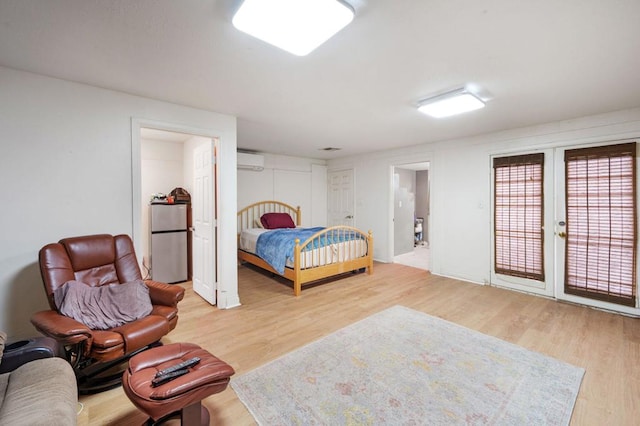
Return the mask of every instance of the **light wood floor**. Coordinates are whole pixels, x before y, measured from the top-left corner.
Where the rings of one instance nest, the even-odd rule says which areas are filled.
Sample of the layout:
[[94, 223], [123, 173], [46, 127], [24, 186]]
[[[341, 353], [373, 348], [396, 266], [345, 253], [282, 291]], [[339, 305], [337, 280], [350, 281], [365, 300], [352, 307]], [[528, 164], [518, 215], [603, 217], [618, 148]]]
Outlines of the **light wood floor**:
[[[571, 425], [637, 425], [640, 418], [640, 320], [506, 290], [472, 284], [431, 275], [426, 271], [396, 264], [376, 264], [373, 275], [362, 274], [304, 289], [300, 297], [295, 298], [290, 287], [248, 267], [239, 267], [239, 288], [242, 306], [231, 310], [219, 310], [209, 305], [192, 292], [191, 285], [186, 285], [187, 295], [179, 306], [180, 318], [177, 328], [164, 339], [164, 343], [191, 342], [198, 344], [232, 365], [239, 375], [362, 318], [391, 306], [399, 304], [430, 314], [545, 354], [586, 369]], [[100, 425], [139, 425], [146, 419], [127, 399], [120, 387], [100, 394], [80, 397], [84, 408], [79, 418], [81, 424]], [[211, 425], [252, 425], [254, 420], [229, 386], [225, 391], [204, 400], [211, 414]]]

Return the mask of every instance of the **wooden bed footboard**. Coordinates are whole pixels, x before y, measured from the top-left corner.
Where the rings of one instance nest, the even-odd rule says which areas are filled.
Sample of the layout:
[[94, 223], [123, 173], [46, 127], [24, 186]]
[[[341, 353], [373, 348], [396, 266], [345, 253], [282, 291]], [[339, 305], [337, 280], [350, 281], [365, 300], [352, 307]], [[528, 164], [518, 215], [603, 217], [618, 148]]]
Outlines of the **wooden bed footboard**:
[[315, 234], [304, 242], [300, 243], [297, 239], [294, 251], [294, 294], [299, 296], [302, 284], [328, 277], [365, 268], [370, 275], [373, 271], [373, 238], [371, 230], [366, 234], [356, 228], [345, 226], [334, 226], [323, 230]]
[[[254, 254], [238, 249], [238, 261], [250, 263], [268, 271], [285, 277], [293, 282], [294, 293], [297, 297], [301, 292], [302, 286], [307, 283], [353, 271], [366, 269], [369, 275], [373, 273], [373, 239], [372, 232], [365, 233], [356, 228], [347, 226], [335, 226], [321, 230], [303, 242], [296, 240], [293, 262], [286, 267], [283, 274], [278, 273], [265, 261]], [[256, 228], [262, 214], [272, 212], [285, 212], [290, 214], [295, 223], [299, 226], [301, 219], [300, 209], [277, 201], [267, 201], [253, 204], [243, 209], [238, 212], [238, 239], [243, 230], [250, 228]]]

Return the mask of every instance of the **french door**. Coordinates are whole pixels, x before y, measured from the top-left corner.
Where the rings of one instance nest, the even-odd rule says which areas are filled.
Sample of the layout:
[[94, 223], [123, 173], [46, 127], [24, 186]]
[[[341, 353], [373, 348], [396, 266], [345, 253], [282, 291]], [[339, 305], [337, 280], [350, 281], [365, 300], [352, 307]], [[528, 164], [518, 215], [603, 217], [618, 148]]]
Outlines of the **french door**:
[[559, 177], [556, 210], [556, 289], [558, 298], [624, 312], [637, 313], [637, 208], [636, 143], [629, 142], [577, 148], [556, 150], [556, 171]]
[[492, 204], [493, 208], [492, 233], [492, 257], [491, 284], [545, 296], [554, 296], [553, 274], [554, 260], [553, 199], [554, 188], [553, 169], [553, 149], [532, 152], [492, 156]]
[[492, 261], [491, 284], [627, 313], [639, 314], [637, 283], [637, 204], [636, 143], [625, 142], [561, 148], [493, 157], [492, 186], [493, 204], [492, 238]]

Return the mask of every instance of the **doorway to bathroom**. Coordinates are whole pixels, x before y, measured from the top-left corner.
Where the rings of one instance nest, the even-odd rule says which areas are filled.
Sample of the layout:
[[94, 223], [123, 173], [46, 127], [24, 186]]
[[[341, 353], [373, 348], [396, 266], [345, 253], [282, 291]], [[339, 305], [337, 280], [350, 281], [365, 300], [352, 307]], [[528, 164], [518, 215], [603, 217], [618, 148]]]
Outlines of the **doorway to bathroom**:
[[430, 162], [425, 162], [396, 165], [393, 168], [393, 229], [394, 263], [415, 267], [420, 269], [429, 270], [430, 258], [429, 230], [430, 218]]

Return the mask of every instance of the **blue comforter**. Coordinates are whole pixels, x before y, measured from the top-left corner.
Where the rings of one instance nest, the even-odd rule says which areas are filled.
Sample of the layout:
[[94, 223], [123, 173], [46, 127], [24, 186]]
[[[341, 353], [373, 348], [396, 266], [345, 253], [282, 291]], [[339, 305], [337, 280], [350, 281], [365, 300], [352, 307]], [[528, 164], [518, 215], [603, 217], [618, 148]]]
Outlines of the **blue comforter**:
[[299, 239], [301, 244], [314, 234], [324, 229], [323, 227], [315, 227], [313, 228], [287, 228], [271, 230], [267, 232], [260, 234], [256, 243], [256, 254], [272, 266], [279, 273], [283, 275], [286, 262], [293, 259], [293, 255], [295, 244], [295, 239]]
[[[299, 239], [301, 244], [316, 233], [324, 229], [323, 227], [315, 227], [313, 228], [286, 228], [273, 230], [260, 234], [256, 243], [256, 254], [264, 260], [275, 269], [278, 273], [283, 274], [287, 261], [291, 261], [294, 255], [295, 239]], [[323, 234], [319, 239], [314, 239], [313, 243], [305, 247], [305, 250], [309, 250], [323, 247], [329, 245], [356, 239], [364, 239], [363, 235], [350, 231], [340, 231], [338, 232], [330, 232]]]
[[[284, 273], [286, 262], [292, 260], [294, 255], [295, 239], [299, 239], [301, 244], [316, 233], [324, 229], [323, 227], [316, 227], [312, 228], [288, 228], [272, 230], [259, 235], [256, 245], [256, 254], [268, 263], [280, 274]], [[341, 230], [337, 232], [328, 232], [321, 235], [319, 239], [314, 239], [312, 243], [304, 248], [304, 250], [310, 250], [355, 239], [364, 239], [361, 235], [355, 232]]]

